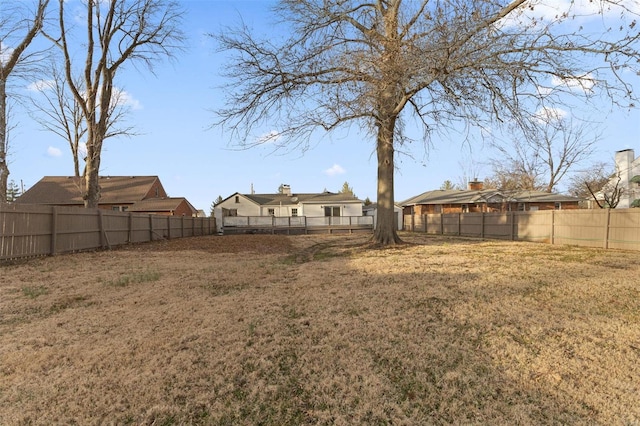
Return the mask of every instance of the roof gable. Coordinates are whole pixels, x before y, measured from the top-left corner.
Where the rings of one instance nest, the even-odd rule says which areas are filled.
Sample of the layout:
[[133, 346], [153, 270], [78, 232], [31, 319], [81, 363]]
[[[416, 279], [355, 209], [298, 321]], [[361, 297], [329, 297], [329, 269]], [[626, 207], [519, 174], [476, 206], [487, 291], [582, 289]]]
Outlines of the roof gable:
[[194, 213], [198, 211], [183, 197], [167, 197], [165, 198], [150, 198], [137, 202], [130, 207], [127, 211], [138, 212], [171, 212], [176, 210], [184, 202]]

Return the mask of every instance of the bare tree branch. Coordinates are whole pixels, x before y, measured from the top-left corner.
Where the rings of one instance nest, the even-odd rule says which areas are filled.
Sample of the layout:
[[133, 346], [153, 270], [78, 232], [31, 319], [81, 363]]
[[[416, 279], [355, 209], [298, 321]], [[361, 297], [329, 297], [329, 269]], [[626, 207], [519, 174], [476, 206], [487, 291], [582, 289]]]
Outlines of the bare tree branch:
[[117, 135], [131, 135], [131, 128], [118, 129], [112, 126], [123, 117], [124, 110], [117, 108], [119, 95], [115, 82], [117, 71], [126, 63], [134, 64], [143, 63], [152, 72], [154, 63], [161, 57], [172, 57], [173, 53], [182, 47], [183, 35], [180, 25], [183, 12], [178, 3], [171, 0], [111, 0], [107, 1], [86, 0], [86, 28], [85, 39], [79, 42], [85, 49], [84, 64], [76, 63], [70, 52], [76, 47], [74, 36], [80, 35], [68, 30], [67, 22], [71, 19], [65, 12], [65, 0], [58, 0], [58, 14], [59, 36], [47, 34], [48, 38], [60, 48], [64, 59], [64, 72], [67, 84], [76, 104], [80, 107], [86, 129], [86, 146], [87, 152], [84, 177], [85, 185], [83, 196], [87, 207], [97, 207], [100, 196], [98, 178], [102, 149], [105, 139]]
[[[637, 71], [638, 32], [634, 25], [637, 16], [614, 0], [595, 0], [589, 4], [601, 5], [590, 14], [602, 16], [602, 22], [608, 21], [611, 10], [620, 28], [583, 31], [572, 26], [580, 19], [574, 1], [555, 17], [538, 16], [536, 5], [527, 0], [425, 0], [421, 1], [395, 0], [281, 0], [273, 10], [289, 37], [259, 39], [244, 25], [225, 29], [215, 36], [221, 51], [231, 54], [223, 72], [228, 79], [226, 105], [216, 111], [217, 118], [214, 123], [230, 133], [232, 139], [245, 146], [253, 146], [264, 127], [277, 128], [282, 146], [307, 149], [316, 131], [334, 130], [355, 122], [369, 135], [374, 135], [378, 160], [378, 219], [374, 239], [386, 245], [399, 242], [393, 226], [393, 186], [394, 154], [401, 145], [411, 141], [404, 130], [410, 122], [423, 128], [426, 144], [434, 131], [444, 133], [461, 123], [468, 126], [516, 125], [523, 129], [532, 128], [538, 110], [544, 106], [565, 104], [572, 98], [587, 102], [598, 96], [607, 97], [613, 104], [629, 106], [637, 100], [631, 86], [621, 79], [623, 70]], [[563, 176], [554, 159], [555, 183]]]
[[7, 185], [9, 170], [7, 163], [8, 137], [8, 116], [7, 99], [8, 82], [10, 77], [17, 78], [24, 77], [33, 73], [37, 70], [37, 63], [33, 60], [40, 57], [39, 52], [28, 53], [27, 49], [42, 27], [44, 21], [48, 0], [38, 0], [34, 11], [30, 11], [23, 7], [24, 5], [12, 3], [0, 3], [0, 203], [7, 201]]

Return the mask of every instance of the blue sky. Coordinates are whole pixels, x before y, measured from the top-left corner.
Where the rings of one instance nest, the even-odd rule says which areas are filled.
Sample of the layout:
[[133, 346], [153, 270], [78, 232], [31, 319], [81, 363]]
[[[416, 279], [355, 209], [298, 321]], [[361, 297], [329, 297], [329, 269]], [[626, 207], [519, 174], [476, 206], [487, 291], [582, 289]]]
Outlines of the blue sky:
[[[217, 88], [223, 83], [219, 76], [220, 68], [224, 66], [224, 57], [215, 51], [215, 43], [207, 34], [219, 31], [221, 27], [242, 18], [260, 32], [267, 33], [271, 28], [267, 18], [269, 1], [263, 0], [184, 0], [187, 49], [172, 62], [156, 64], [154, 77], [143, 68], [128, 67], [119, 77], [118, 84], [130, 97], [132, 109], [130, 119], [139, 135], [128, 138], [108, 139], [104, 145], [100, 175], [158, 175], [170, 196], [185, 196], [195, 207], [209, 212], [210, 205], [219, 195], [225, 198], [235, 192], [248, 193], [252, 186], [257, 193], [274, 193], [281, 183], [289, 184], [294, 192], [338, 191], [347, 180], [359, 198], [375, 201], [377, 168], [373, 139], [353, 126], [349, 133], [322, 135], [309, 151], [271, 152], [268, 146], [239, 151], [227, 136], [211, 126], [214, 120], [212, 109], [222, 105], [223, 93]], [[453, 133], [434, 137], [428, 156], [420, 143], [410, 149], [410, 156], [398, 156], [395, 183], [395, 200], [400, 201], [425, 191], [439, 188], [446, 179], [458, 184], [472, 169], [481, 179], [492, 172], [486, 164], [488, 149], [479, 143], [465, 145], [460, 134]], [[13, 125], [17, 124], [11, 135], [9, 154], [10, 179], [27, 189], [45, 175], [73, 175], [72, 157], [66, 141], [42, 129], [18, 105], [13, 112]], [[640, 156], [640, 113], [617, 110], [608, 114], [608, 107], [594, 113], [603, 123], [597, 127], [604, 134], [592, 159], [611, 161], [615, 151], [633, 147]]]

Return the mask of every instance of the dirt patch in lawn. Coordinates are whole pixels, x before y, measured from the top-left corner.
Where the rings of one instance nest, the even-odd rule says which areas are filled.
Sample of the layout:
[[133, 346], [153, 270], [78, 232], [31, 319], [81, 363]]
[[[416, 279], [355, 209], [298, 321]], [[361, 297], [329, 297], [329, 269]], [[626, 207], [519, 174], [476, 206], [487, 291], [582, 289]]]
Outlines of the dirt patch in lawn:
[[433, 238], [418, 234], [402, 234], [409, 244], [387, 249], [372, 249], [364, 235], [328, 236], [237, 235], [190, 238], [124, 247], [120, 249], [43, 258], [0, 267], [0, 424], [359, 424], [637, 424], [640, 420], [640, 274], [637, 253], [535, 244]]

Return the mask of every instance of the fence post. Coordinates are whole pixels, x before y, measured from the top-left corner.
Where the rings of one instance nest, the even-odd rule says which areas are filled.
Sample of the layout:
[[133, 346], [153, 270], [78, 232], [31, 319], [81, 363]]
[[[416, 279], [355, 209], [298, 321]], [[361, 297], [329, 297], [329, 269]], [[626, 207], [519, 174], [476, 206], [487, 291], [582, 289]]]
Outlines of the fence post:
[[56, 206], [52, 206], [52, 210], [51, 233], [51, 238], [50, 255], [55, 255], [57, 243], [57, 216], [58, 210]]
[[485, 212], [481, 212], [481, 236], [480, 234], [481, 239], [484, 239], [485, 231]]
[[514, 230], [515, 224], [515, 212], [511, 210], [510, 215], [511, 219], [510, 224], [510, 238], [512, 241], [515, 240], [515, 234]]
[[610, 214], [611, 210], [612, 209], [608, 208], [606, 209], [605, 222], [604, 236], [603, 247], [604, 249], [608, 249], [608, 245], [610, 226]]
[[131, 213], [128, 213], [128, 241], [130, 244], [133, 240], [133, 213], [129, 212]]
[[168, 215], [167, 218], [167, 239], [171, 239], [171, 215]]
[[100, 239], [100, 247], [103, 248], [105, 247], [105, 233], [104, 224], [103, 213], [102, 209], [98, 208], [97, 212], [98, 216], [99, 229]]
[[411, 218], [411, 222], [410, 224], [411, 228], [411, 232], [414, 232], [415, 230], [415, 215], [412, 211]]
[[462, 213], [458, 213], [457, 228], [457, 235], [460, 236], [461, 234], [461, 223]]
[[553, 245], [555, 244], [555, 210], [551, 210], [551, 223], [550, 240], [550, 244]]
[[153, 231], [154, 233], [153, 226], [153, 218], [151, 214], [148, 215], [149, 219], [149, 241], [153, 241]]
[[444, 213], [440, 213], [440, 235], [444, 235]]
[[181, 216], [181, 235], [182, 239], [184, 237], [185, 229], [184, 224], [185, 216]]

